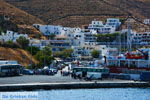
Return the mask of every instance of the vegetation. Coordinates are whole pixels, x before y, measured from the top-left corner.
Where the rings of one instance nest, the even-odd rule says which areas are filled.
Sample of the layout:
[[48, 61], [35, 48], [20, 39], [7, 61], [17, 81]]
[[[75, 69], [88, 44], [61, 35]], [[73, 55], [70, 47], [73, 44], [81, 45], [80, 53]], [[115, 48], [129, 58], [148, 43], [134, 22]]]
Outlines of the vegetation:
[[66, 49], [64, 50], [59, 52], [55, 52], [54, 55], [56, 57], [58, 57], [64, 59], [71, 57], [73, 52], [73, 49]]
[[43, 50], [37, 52], [37, 55], [36, 53], [35, 58], [39, 61], [39, 65], [38, 66], [40, 67], [45, 66], [49, 66], [54, 58], [53, 59], [52, 54], [51, 47], [49, 46], [45, 46], [47, 47], [43, 48]]
[[20, 36], [16, 41], [24, 50], [27, 46], [28, 48], [29, 42], [29, 40], [22, 36]]
[[92, 57], [95, 58], [99, 58], [100, 54], [98, 50], [93, 50], [91, 53]]
[[47, 37], [52, 40], [54, 39], [56, 35], [54, 34], [52, 34]]
[[18, 44], [11, 41], [6, 41], [8, 42], [0, 42], [0, 46], [2, 47], [15, 48], [20, 48], [20, 46]]
[[97, 39], [97, 42], [114, 42], [112, 41], [116, 40], [117, 36], [119, 36], [119, 33], [115, 33], [113, 34], [98, 34], [96, 35]]
[[29, 46], [28, 48], [27, 46], [27, 51], [30, 52], [31, 55], [35, 55], [41, 50], [37, 47], [33, 46]]
[[121, 42], [127, 42], [127, 33], [123, 33], [125, 34], [121, 34]]
[[23, 65], [24, 66], [28, 66], [32, 61], [32, 64], [36, 65], [37, 63], [38, 65], [38, 61], [28, 52], [22, 49], [18, 48], [12, 48], [4, 47], [0, 47], [0, 58], [3, 59], [10, 60], [14, 60], [19, 61], [17, 62]]
[[4, 32], [2, 28], [0, 26], [0, 34], [1, 36], [2, 32]]

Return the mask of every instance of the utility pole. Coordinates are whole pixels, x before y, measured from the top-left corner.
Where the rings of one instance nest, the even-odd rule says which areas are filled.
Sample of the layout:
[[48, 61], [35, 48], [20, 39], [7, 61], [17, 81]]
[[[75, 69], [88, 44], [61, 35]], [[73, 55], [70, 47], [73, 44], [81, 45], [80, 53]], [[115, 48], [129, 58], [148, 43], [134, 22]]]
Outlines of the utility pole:
[[30, 59], [31, 63], [30, 61], [31, 67], [32, 70], [32, 63], [33, 65], [32, 60], [32, 44], [34, 43], [31, 43], [31, 61]]

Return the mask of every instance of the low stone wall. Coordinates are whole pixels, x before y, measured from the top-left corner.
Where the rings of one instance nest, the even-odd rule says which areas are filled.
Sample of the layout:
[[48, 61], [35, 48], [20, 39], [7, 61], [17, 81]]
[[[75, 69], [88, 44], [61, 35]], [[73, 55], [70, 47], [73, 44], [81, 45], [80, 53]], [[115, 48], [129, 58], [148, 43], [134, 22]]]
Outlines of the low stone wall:
[[137, 82], [133, 83], [135, 82], [129, 83], [108, 83], [92, 82], [76, 82], [72, 83], [40, 83], [36, 84], [38, 83], [33, 84], [35, 83], [31, 84], [20, 84], [4, 85], [0, 85], [0, 91], [19, 91], [21, 90], [30, 91], [42, 89], [46, 90], [57, 89], [77, 89], [92, 88], [126, 88], [131, 87], [135, 88], [136, 86], [136, 88], [145, 87], [150, 87], [150, 84], [145, 82]]

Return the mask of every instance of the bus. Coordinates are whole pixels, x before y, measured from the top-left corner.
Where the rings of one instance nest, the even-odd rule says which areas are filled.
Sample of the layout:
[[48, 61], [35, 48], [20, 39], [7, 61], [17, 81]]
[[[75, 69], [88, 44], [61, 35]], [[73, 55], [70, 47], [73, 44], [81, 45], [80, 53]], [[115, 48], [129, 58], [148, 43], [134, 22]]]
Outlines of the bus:
[[83, 78], [83, 77], [93, 79], [101, 79], [102, 78], [102, 74], [109, 74], [109, 69], [108, 68], [104, 68], [90, 67], [76, 67], [72, 69], [72, 71], [73, 75]]
[[0, 74], [1, 78], [3, 76], [16, 76], [21, 74], [23, 69], [23, 67], [19, 64], [4, 64], [0, 65]]

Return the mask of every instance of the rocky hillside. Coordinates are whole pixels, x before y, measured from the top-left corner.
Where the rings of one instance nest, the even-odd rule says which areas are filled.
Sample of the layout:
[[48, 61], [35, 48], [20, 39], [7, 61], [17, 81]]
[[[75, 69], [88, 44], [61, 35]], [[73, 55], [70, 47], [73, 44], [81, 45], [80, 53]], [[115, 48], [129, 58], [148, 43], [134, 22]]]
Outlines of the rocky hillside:
[[43, 24], [44, 22], [38, 18], [25, 12], [25, 11], [19, 9], [12, 5], [5, 2], [1, 0], [0, 1], [0, 16], [4, 16], [6, 18], [4, 19], [9, 19], [10, 20], [14, 23], [19, 24], [30, 24], [39, 23]]
[[92, 20], [96, 19], [98, 20], [102, 20], [108, 17], [116, 17], [123, 18], [127, 16], [128, 14], [132, 14], [133, 16], [141, 19], [150, 17], [150, 0], [4, 0], [11, 4], [16, 6], [16, 7], [21, 9], [43, 20], [44, 22], [52, 24], [59, 24], [65, 26], [70, 26], [72, 27], [85, 25], [89, 24]]
[[35, 64], [36, 64], [39, 62], [33, 58], [35, 57], [31, 57], [33, 56], [31, 55], [26, 51], [21, 49], [16, 49], [8, 48], [0, 47], [0, 58], [2, 59], [11, 60], [15, 60], [19, 62], [21, 64], [25, 66], [28, 66], [31, 62]]
[[0, 28], [5, 32], [7, 30], [11, 30], [16, 32], [29, 34], [29, 36], [37, 38], [41, 38], [42, 34], [39, 31], [33, 27], [32, 28], [32, 24], [38, 23], [39, 24], [44, 24], [44, 22], [38, 18], [25, 12], [25, 11], [19, 9], [10, 4], [9, 4], [4, 1], [0, 0]]

